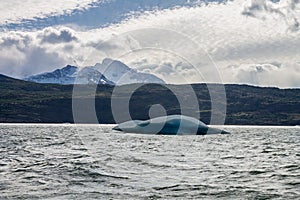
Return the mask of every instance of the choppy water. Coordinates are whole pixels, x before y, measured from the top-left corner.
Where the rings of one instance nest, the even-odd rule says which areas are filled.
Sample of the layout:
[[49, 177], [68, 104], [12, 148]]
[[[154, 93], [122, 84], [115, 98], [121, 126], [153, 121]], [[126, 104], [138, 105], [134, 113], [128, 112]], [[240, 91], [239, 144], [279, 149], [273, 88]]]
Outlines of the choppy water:
[[274, 127], [225, 127], [224, 129], [231, 131], [232, 135], [184, 136], [164, 136], [125, 134], [111, 131], [112, 126], [106, 125], [7, 125], [1, 124], [0, 131], [0, 199], [164, 199], [295, 199], [300, 198], [300, 128]]

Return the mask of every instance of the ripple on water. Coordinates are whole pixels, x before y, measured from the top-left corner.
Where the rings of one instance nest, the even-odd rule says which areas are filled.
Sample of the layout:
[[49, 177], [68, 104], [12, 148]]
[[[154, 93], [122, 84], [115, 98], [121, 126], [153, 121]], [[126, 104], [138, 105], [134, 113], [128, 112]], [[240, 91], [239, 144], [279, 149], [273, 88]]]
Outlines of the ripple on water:
[[300, 146], [299, 129], [287, 128], [257, 127], [225, 127], [234, 134], [228, 135], [196, 136], [159, 136], [117, 133], [111, 130], [112, 126], [103, 126], [85, 125], [79, 126], [67, 125], [0, 125], [0, 199], [100, 199], [202, 199], [275, 199], [295, 199], [300, 198], [299, 185], [300, 172], [299, 155]]

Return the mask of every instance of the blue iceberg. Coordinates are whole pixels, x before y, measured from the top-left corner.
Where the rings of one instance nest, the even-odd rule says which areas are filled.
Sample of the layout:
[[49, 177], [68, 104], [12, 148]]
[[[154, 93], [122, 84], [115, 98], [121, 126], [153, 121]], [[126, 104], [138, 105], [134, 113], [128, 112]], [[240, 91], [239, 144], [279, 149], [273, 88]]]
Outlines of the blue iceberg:
[[114, 127], [113, 130], [126, 132], [129, 133], [153, 134], [164, 135], [196, 135], [217, 134], [229, 134], [229, 132], [217, 128], [213, 128], [208, 126], [199, 120], [194, 118], [182, 115], [169, 115], [146, 120], [133, 120], [122, 123]]

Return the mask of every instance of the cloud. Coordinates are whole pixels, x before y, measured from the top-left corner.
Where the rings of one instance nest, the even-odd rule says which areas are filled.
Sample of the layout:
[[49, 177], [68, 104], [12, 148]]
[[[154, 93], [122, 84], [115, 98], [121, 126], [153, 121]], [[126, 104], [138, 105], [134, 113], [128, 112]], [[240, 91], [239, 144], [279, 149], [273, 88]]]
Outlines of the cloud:
[[41, 43], [67, 43], [73, 41], [77, 41], [78, 39], [75, 35], [73, 30], [72, 30], [69, 28], [61, 28], [57, 30], [58, 29], [50, 28], [45, 28], [42, 33], [41, 33], [36, 37], [41, 38]]
[[[235, 83], [246, 83], [268, 85], [275, 85], [281, 87], [300, 87], [300, 81], [294, 77], [299, 74], [298, 68], [300, 45], [300, 31], [287, 31], [286, 21], [271, 17], [269, 12], [260, 8], [267, 16], [266, 20], [260, 20], [240, 13], [245, 9], [243, 1], [238, 0], [221, 4], [217, 3], [209, 3], [205, 5], [190, 7], [183, 7], [145, 12], [116, 24], [112, 24], [106, 27], [87, 30], [58, 26], [35, 31], [11, 31], [0, 34], [0, 47], [1, 51], [0, 72], [20, 77], [49, 70], [69, 64], [84, 66], [93, 65], [107, 57], [120, 60], [138, 71], [152, 73], [170, 83], [216, 82]], [[257, 14], [254, 7], [248, 11]], [[295, 12], [298, 5], [295, 3]], [[273, 80], [269, 77], [277, 77]], [[38, 58], [33, 56], [38, 54]]]
[[[42, 45], [45, 43], [45, 39], [49, 39], [50, 33], [49, 35], [50, 28], [44, 31], [27, 33], [21, 32], [13, 32], [3, 33], [0, 38], [0, 73], [4, 73], [16, 77], [23, 77], [34, 73], [43, 72], [63, 65], [67, 60], [66, 53], [61, 54], [59, 48], [65, 48], [66, 46], [59, 46], [51, 45], [53, 46]], [[54, 39], [53, 44], [55, 44], [59, 41]], [[58, 33], [60, 29], [54, 31]], [[64, 31], [62, 29], [62, 34]]]
[[[174, 57], [174, 55], [160, 53], [160, 57], [155, 57], [155, 59], [151, 59], [143, 58], [140, 60], [134, 58], [132, 62], [129, 61], [127, 64], [133, 68], [145, 73], [152, 73], [169, 83], [184, 84], [195, 82], [203, 82], [208, 81], [203, 78], [205, 72], [200, 72], [196, 66], [192, 66], [190, 62], [189, 64], [186, 60]], [[150, 53], [155, 53], [153, 52], [147, 52]]]
[[243, 9], [242, 14], [245, 15], [265, 20], [270, 17], [270, 13], [272, 17], [279, 17], [285, 21], [288, 26], [289, 30], [294, 31], [300, 30], [299, 29], [299, 21], [300, 17], [299, 15], [300, 13], [299, 0], [286, 0], [277, 2], [273, 2], [269, 0], [248, 0]]
[[233, 65], [226, 67], [230, 70], [224, 70], [224, 73], [232, 72], [230, 80], [228, 78], [228, 82], [248, 84], [262, 86], [260, 85], [267, 86], [273, 86], [277, 87], [279, 86], [287, 88], [300, 87], [299, 81], [298, 80], [300, 76], [300, 71], [299, 69], [300, 65], [295, 63], [284, 63], [272, 62], [274, 63], [269, 63], [247, 64], [247, 63], [239, 65]]
[[[51, 0], [46, 2], [42, 2], [34, 0], [18, 1], [20, 0], [2, 0], [0, 3], [0, 23], [0, 29], [12, 29], [16, 30], [25, 29], [30, 30], [34, 28], [41, 29], [51, 26], [55, 26], [69, 24], [75, 24], [87, 28], [92, 28], [106, 26], [112, 23], [117, 23], [127, 18], [133, 14], [138, 15], [142, 15], [144, 11], [159, 10], [167, 9], [175, 7], [183, 7], [181, 6], [189, 7], [201, 4], [202, 0], [150, 0], [132, 0], [128, 1], [120, 0], [65, 0], [67, 1]], [[30, 9], [30, 12], [24, 9]], [[23, 5], [21, 6], [15, 6], [17, 5]]]
[[0, 24], [13, 23], [19, 23], [25, 20], [34, 20], [37, 18], [45, 18], [49, 16], [55, 16], [72, 13], [75, 10], [79, 10], [86, 9], [92, 6], [94, 3], [100, 0], [63, 0], [65, 1], [57, 0], [53, 0], [41, 1], [33, 0], [29, 1], [15, 0], [2, 0], [0, 8]]

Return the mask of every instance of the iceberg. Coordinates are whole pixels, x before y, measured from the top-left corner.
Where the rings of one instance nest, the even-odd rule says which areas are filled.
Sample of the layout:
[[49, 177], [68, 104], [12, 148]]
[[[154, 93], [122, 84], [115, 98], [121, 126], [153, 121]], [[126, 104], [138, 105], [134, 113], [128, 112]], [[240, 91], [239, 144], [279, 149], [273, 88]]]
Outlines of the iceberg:
[[194, 118], [182, 115], [169, 115], [167, 116], [158, 117], [147, 120], [133, 120], [121, 123], [113, 128], [113, 130], [120, 131], [128, 133], [153, 134], [162, 135], [196, 135], [219, 134], [229, 134], [229, 132], [217, 128], [213, 128], [208, 126], [199, 120]]

